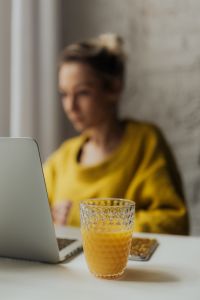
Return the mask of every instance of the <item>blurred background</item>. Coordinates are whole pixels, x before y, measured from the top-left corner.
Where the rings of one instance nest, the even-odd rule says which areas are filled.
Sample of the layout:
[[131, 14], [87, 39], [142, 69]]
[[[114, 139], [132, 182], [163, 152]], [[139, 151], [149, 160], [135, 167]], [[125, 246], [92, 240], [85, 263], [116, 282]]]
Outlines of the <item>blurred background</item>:
[[128, 56], [126, 89], [122, 99], [120, 113], [122, 117], [129, 117], [152, 121], [160, 126], [172, 147], [182, 175], [191, 218], [191, 234], [200, 236], [200, 84], [200, 20], [199, 16], [200, 0], [169, 0], [165, 1], [155, 0], [12, 0], [0, 0], [0, 136], [32, 136], [38, 141], [43, 161], [58, 147], [63, 140], [76, 134], [65, 117], [61, 105], [57, 90], [57, 62], [60, 51], [66, 45], [72, 42], [89, 38], [105, 32], [114, 32], [119, 34], [125, 39], [125, 46]]

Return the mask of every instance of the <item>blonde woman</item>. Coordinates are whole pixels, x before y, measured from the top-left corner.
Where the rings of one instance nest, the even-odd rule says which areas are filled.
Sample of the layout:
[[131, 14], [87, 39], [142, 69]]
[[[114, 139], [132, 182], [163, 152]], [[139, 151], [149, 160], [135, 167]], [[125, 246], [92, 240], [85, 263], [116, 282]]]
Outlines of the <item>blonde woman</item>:
[[114, 197], [130, 199], [136, 201], [136, 212], [135, 231], [181, 234], [188, 234], [187, 212], [183, 197], [179, 175], [168, 147], [161, 133], [154, 125], [134, 120], [120, 120], [118, 116], [118, 104], [124, 87], [125, 69], [125, 58], [122, 39], [114, 34], [105, 34], [84, 42], [73, 44], [65, 48], [60, 59], [59, 72], [59, 87], [63, 108], [66, 115], [80, 135], [64, 142], [55, 153], [51, 155], [44, 165], [44, 171], [52, 214], [55, 224], [79, 226], [79, 200], [96, 197]]

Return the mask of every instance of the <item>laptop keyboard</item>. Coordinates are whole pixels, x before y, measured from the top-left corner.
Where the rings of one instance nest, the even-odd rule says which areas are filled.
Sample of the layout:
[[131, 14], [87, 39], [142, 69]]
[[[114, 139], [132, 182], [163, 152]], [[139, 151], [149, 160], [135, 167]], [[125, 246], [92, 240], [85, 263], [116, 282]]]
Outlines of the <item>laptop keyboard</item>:
[[57, 241], [59, 250], [63, 250], [62, 249], [76, 241], [77, 240], [72, 239], [68, 239], [64, 238], [66, 239], [61, 238], [57, 238]]

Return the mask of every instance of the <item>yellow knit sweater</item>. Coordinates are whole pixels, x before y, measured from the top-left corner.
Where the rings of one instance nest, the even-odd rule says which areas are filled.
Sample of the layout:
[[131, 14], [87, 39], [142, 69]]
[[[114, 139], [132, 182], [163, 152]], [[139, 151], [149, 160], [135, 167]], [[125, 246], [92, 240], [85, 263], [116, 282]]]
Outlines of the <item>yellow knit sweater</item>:
[[79, 213], [79, 202], [83, 199], [101, 197], [114, 197], [131, 199], [135, 201], [136, 205], [135, 231], [182, 234], [188, 234], [188, 223], [186, 207], [183, 200], [178, 174], [168, 149], [167, 145], [162, 136], [156, 127], [149, 124], [133, 121], [126, 121], [125, 131], [121, 143], [115, 151], [108, 157], [104, 161], [93, 166], [85, 166], [80, 164], [77, 158], [86, 136], [82, 135], [71, 139], [63, 143], [59, 149], [48, 159], [44, 165], [44, 172], [50, 204], [52, 206], [56, 203], [64, 200], [68, 200], [72, 201], [72, 206], [68, 220], [69, 225], [80, 226]]

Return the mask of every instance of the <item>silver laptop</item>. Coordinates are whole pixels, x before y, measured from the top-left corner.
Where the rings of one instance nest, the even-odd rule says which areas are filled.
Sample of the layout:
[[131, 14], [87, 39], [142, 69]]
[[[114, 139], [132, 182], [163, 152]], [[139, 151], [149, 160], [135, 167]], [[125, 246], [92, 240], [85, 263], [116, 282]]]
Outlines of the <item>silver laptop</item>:
[[0, 138], [0, 257], [5, 257], [38, 261], [52, 263], [58, 263], [70, 257], [77, 252], [81, 251], [82, 247], [81, 241], [76, 239], [67, 239], [57, 240], [49, 206], [46, 188], [42, 168], [37, 142], [30, 138]]

